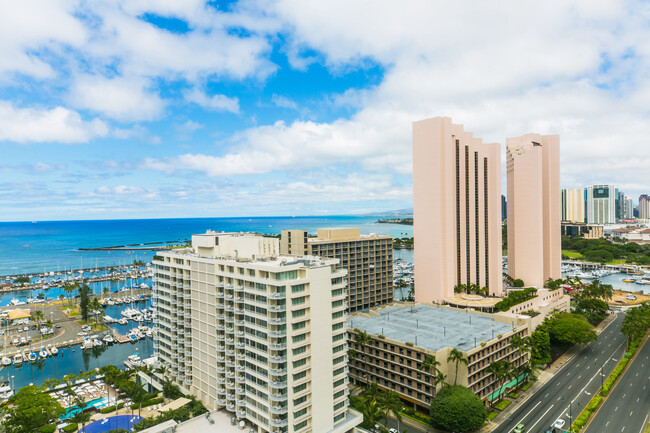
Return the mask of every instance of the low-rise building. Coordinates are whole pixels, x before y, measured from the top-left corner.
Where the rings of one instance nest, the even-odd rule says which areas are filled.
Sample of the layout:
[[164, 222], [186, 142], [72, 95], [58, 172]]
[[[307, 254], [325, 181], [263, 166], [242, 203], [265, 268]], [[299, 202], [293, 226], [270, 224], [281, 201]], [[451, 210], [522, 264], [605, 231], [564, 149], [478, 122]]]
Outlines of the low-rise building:
[[579, 223], [574, 223], [570, 222], [562, 221], [561, 226], [561, 235], [564, 236], [576, 237], [578, 236], [582, 237], [586, 239], [599, 239], [604, 238], [604, 228], [602, 225], [598, 225]]
[[[466, 386], [483, 400], [495, 391], [496, 378], [488, 372], [488, 367], [493, 361], [505, 360], [517, 366], [528, 362], [528, 353], [519, 352], [509, 345], [514, 335], [524, 338], [529, 335], [530, 317], [508, 313], [490, 314], [418, 303], [399, 303], [362, 313], [353, 314], [348, 319], [348, 330], [351, 343], [350, 374], [355, 381], [364, 383], [375, 382], [380, 388], [397, 392], [404, 401], [419, 409], [427, 411], [432, 397], [435, 395], [434, 374], [421, 368], [428, 355], [440, 362], [439, 371], [446, 376], [446, 383]], [[468, 361], [468, 365], [446, 361], [452, 349], [458, 349]], [[362, 345], [355, 344], [361, 331], [370, 336], [370, 342]]]
[[623, 228], [612, 230], [612, 237], [615, 239], [621, 239], [627, 242], [632, 242], [641, 244], [645, 244], [650, 243], [650, 228], [630, 227], [632, 228]]

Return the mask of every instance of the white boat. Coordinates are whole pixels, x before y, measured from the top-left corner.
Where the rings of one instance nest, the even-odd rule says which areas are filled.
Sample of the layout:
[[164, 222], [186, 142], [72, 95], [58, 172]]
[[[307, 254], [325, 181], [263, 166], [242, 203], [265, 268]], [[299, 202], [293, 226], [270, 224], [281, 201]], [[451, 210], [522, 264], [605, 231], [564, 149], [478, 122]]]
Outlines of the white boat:
[[47, 351], [43, 348], [41, 348], [41, 349], [38, 355], [39, 355], [40, 358], [44, 358], [48, 357], [48, 355]]
[[37, 359], [37, 354], [32, 351], [31, 350], [28, 356], [28, 360], [31, 362], [35, 362]]
[[143, 365], [143, 363], [139, 355], [135, 354], [128, 356], [127, 360], [131, 366], [138, 367], [142, 365]]
[[117, 321], [119, 325], [124, 325], [128, 324], [128, 322], [126, 318], [122, 318]]
[[635, 281], [636, 284], [645, 285], [650, 285], [650, 279], [649, 279], [642, 278]]
[[1, 362], [3, 366], [7, 366], [11, 365], [12, 361], [9, 357], [3, 356]]
[[103, 338], [104, 343], [110, 344], [114, 342], [112, 335], [108, 334]]
[[82, 343], [82, 347], [81, 347], [83, 350], [92, 349], [94, 346], [93, 340], [89, 339], [87, 339]]
[[100, 347], [104, 344], [102, 342], [99, 338], [95, 338], [93, 341], [94, 348], [95, 347]]
[[58, 354], [58, 348], [55, 347], [57, 346], [53, 346], [50, 349], [50, 351], [54, 357], [55, 356]]
[[14, 356], [13, 361], [14, 366], [18, 366], [22, 364], [23, 362], [23, 358], [22, 354], [19, 353]]

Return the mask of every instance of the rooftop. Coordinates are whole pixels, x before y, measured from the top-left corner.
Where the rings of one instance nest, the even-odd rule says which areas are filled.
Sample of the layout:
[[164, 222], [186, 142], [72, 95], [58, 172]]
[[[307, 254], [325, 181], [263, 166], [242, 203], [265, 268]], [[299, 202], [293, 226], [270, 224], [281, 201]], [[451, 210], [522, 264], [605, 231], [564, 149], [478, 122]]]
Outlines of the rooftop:
[[232, 419], [236, 416], [223, 410], [221, 411], [213, 411], [208, 414], [201, 415], [179, 424], [172, 420], [166, 422], [150, 428], [143, 431], [143, 433], [194, 433], [198, 432], [205, 433], [247, 433], [253, 428], [249, 423], [242, 421], [244, 428], [240, 428], [240, 422], [235, 422], [233, 426]]
[[447, 347], [454, 348], [466, 352], [496, 337], [499, 334], [505, 334], [513, 330], [511, 325], [498, 322], [492, 318], [474, 313], [436, 307], [429, 305], [417, 304], [413, 306], [399, 306], [395, 305], [373, 310], [371, 316], [363, 315], [353, 315], [348, 318], [348, 327], [357, 328], [371, 334], [381, 334], [390, 339], [402, 342], [412, 342], [417, 346], [432, 351], [438, 351]]

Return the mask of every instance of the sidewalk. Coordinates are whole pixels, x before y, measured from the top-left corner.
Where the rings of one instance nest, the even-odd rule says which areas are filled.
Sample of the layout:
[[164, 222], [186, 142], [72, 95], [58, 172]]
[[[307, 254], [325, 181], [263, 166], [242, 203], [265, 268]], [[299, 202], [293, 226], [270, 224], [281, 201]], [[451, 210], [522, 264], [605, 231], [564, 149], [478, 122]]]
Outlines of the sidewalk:
[[[515, 400], [492, 421], [479, 430], [481, 432], [489, 432], [500, 426], [503, 422], [510, 419], [510, 415], [518, 410], [520, 406], [530, 398], [535, 395], [537, 391], [579, 353], [585, 346], [574, 345], [546, 369], [541, 372], [538, 376], [538, 380], [534, 382], [532, 386], [525, 391], [519, 391], [520, 397]], [[596, 332], [599, 334], [610, 324], [616, 319], [616, 314], [609, 314], [604, 320], [595, 327]]]

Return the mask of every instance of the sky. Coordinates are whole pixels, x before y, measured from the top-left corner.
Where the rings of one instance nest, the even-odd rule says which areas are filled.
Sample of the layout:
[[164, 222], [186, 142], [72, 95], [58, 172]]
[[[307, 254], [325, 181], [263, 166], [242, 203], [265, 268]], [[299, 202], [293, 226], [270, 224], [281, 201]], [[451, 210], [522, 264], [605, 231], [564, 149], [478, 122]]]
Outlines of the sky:
[[592, 184], [614, 184], [637, 202], [639, 194], [650, 192], [650, 3], [642, 1], [576, 0], [529, 2], [502, 0], [471, 1], [287, 0], [202, 1], [198, 0], [0, 1], [0, 221], [139, 218], [352, 214], [412, 207], [411, 123], [415, 120], [445, 115], [486, 141], [501, 143], [505, 161], [505, 139], [531, 132], [561, 135], [561, 187], [577, 188]]

